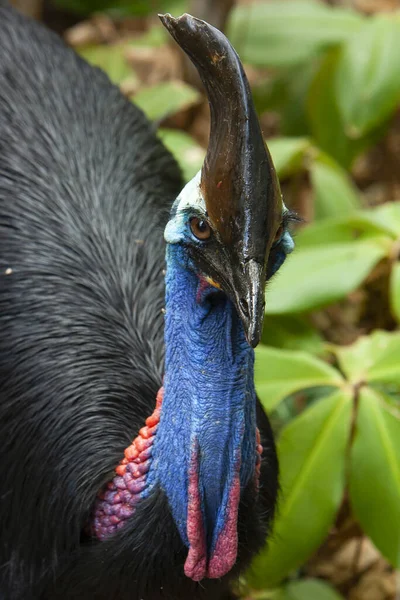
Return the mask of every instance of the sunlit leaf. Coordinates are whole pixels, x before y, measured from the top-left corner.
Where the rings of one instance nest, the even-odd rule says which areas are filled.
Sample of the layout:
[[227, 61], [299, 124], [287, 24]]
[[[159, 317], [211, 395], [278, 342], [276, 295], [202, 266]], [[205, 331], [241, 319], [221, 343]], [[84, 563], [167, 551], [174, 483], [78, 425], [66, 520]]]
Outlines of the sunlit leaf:
[[297, 581], [291, 582], [285, 586], [282, 600], [344, 600], [342, 596], [327, 583], [323, 581], [315, 579], [306, 579]]
[[400, 28], [400, 21], [388, 16], [369, 19], [361, 29], [348, 42], [343, 49], [336, 71], [335, 88], [338, 105], [344, 122], [347, 134], [351, 137], [359, 137], [387, 118], [396, 108], [400, 99], [400, 54], [399, 50]]
[[378, 330], [367, 336], [361, 336], [353, 345], [331, 347], [338, 359], [341, 370], [344, 372], [348, 379], [355, 383], [362, 382], [400, 383], [400, 333], [392, 333]]
[[364, 20], [361, 16], [352, 11], [338, 8], [334, 10], [319, 3], [305, 0], [283, 2], [278, 0], [250, 5], [237, 6], [232, 12], [228, 28], [228, 36], [244, 61], [259, 66], [286, 67], [305, 62], [326, 48], [344, 41], [361, 27]]
[[313, 186], [315, 207], [315, 216], [319, 219], [323, 218], [341, 216], [352, 213], [360, 207], [360, 197], [347, 172], [327, 155], [320, 152], [311, 165], [310, 170], [312, 186]]
[[[327, 246], [333, 244], [358, 240], [369, 239], [380, 239], [383, 241], [386, 237], [387, 252], [389, 252], [392, 244], [392, 239], [396, 239], [398, 235], [391, 231], [383, 218], [380, 207], [376, 209], [359, 211], [340, 217], [325, 219], [321, 221], [312, 223], [308, 226], [303, 228], [297, 233], [296, 240], [296, 245], [302, 248], [324, 245]], [[390, 228], [396, 228], [394, 215], [390, 221]]]
[[161, 139], [166, 146], [174, 156], [180, 165], [185, 181], [189, 181], [197, 173], [201, 167], [205, 156], [205, 150], [190, 136], [183, 131], [168, 129], [160, 129], [158, 132]]
[[363, 218], [365, 222], [369, 222], [371, 226], [378, 227], [387, 234], [392, 236], [394, 240], [397, 240], [400, 235], [400, 202], [389, 202], [368, 211], [363, 211]]
[[314, 404], [285, 427], [278, 442], [278, 454], [280, 462], [282, 494], [280, 508], [268, 546], [254, 561], [250, 576], [250, 584], [261, 589], [276, 585], [294, 569], [303, 564], [322, 542], [331, 527], [343, 496], [345, 481], [345, 460], [351, 417], [351, 398], [342, 391], [338, 391], [330, 396]]
[[134, 103], [140, 107], [150, 120], [161, 120], [169, 116], [173, 115], [198, 103], [201, 99], [201, 94], [196, 90], [190, 86], [178, 80], [163, 82], [150, 86], [142, 88], [133, 98]]
[[323, 352], [323, 340], [319, 333], [307, 320], [304, 316], [291, 314], [285, 315], [266, 315], [264, 322], [263, 336], [262, 339], [263, 343], [269, 346], [291, 350], [301, 350], [311, 352], [317, 354]]
[[355, 439], [351, 450], [350, 495], [351, 503], [355, 514], [365, 532], [381, 552], [396, 568], [400, 568], [400, 419], [387, 409], [382, 398], [371, 389], [361, 388]]
[[282, 400], [290, 394], [299, 390], [317, 386], [341, 386], [343, 380], [339, 372], [323, 361], [306, 352], [282, 350], [261, 345], [256, 350], [255, 376], [256, 390], [261, 402], [266, 410], [270, 411]]
[[387, 252], [385, 245], [380, 239], [368, 239], [304, 248], [299, 247], [285, 262], [276, 276], [267, 287], [266, 296], [266, 314], [298, 313], [311, 310], [336, 301], [344, 297], [359, 286], [377, 263]]
[[127, 78], [137, 78], [133, 70], [129, 65], [125, 58], [126, 46], [122, 44], [112, 45], [113, 46], [104, 45], [88, 46], [79, 50], [79, 54], [92, 65], [99, 67], [105, 72], [113, 83], [118, 85]]
[[396, 319], [399, 324], [400, 322], [400, 262], [396, 262], [392, 267], [390, 277], [390, 301], [391, 311], [393, 315]]
[[292, 175], [304, 168], [304, 157], [306, 152], [311, 146], [311, 142], [306, 138], [274, 138], [267, 141], [267, 144], [271, 154], [278, 176], [282, 178]]

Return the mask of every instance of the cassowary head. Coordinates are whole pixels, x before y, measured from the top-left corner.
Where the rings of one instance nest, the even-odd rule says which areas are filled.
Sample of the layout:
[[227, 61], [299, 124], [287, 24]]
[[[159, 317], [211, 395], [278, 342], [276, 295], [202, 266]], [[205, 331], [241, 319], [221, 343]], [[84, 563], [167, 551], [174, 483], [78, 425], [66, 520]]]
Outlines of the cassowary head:
[[223, 290], [233, 301], [242, 320], [248, 342], [255, 348], [260, 339], [264, 313], [264, 294], [266, 281], [281, 265], [293, 245], [287, 226], [290, 215], [283, 203], [279, 183], [270, 154], [265, 144], [252, 100], [248, 82], [239, 58], [226, 37], [218, 30], [205, 22], [186, 14], [176, 19], [168, 14], [160, 17], [164, 25], [196, 66], [208, 95], [211, 114], [211, 129], [209, 146], [202, 170], [184, 189], [174, 205], [165, 234], [167, 243], [184, 245], [195, 267], [212, 285]]

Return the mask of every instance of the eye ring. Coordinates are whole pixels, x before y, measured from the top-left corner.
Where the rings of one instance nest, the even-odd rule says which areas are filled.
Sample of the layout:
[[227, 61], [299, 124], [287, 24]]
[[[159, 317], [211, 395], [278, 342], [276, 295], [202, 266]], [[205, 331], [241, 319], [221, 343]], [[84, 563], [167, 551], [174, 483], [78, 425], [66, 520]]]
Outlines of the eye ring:
[[191, 217], [190, 221], [189, 221], [192, 234], [198, 239], [202, 241], [208, 240], [211, 236], [212, 231], [210, 226], [208, 222], [204, 219], [197, 217]]

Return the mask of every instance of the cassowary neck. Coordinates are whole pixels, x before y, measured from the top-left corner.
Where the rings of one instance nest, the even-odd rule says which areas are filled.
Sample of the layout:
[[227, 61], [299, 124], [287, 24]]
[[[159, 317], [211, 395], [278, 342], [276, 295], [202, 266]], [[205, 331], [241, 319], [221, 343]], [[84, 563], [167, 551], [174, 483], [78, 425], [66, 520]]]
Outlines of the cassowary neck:
[[255, 418], [256, 400], [253, 377], [254, 352], [246, 341], [241, 322], [233, 305], [227, 297], [210, 286], [189, 267], [185, 250], [179, 245], [168, 245], [167, 254], [165, 338], [166, 348], [164, 387], [158, 394], [156, 409], [131, 445], [125, 451], [125, 456], [116, 470], [116, 475], [99, 494], [94, 509], [92, 530], [98, 539], [105, 540], [116, 533], [133, 514], [138, 503], [159, 486], [165, 492], [175, 521], [183, 541], [189, 550], [185, 565], [185, 574], [195, 580], [221, 577], [229, 571], [237, 559], [237, 516], [241, 492], [249, 483], [253, 484], [256, 494], [261, 452]]
[[220, 577], [230, 570], [236, 560], [237, 546], [237, 515], [240, 492], [254, 476], [257, 457], [256, 449], [255, 394], [253, 376], [254, 353], [246, 341], [241, 322], [232, 303], [221, 293], [217, 293], [185, 265], [185, 250], [177, 245], [169, 245], [167, 252], [165, 342], [166, 350], [164, 397], [159, 427], [154, 445], [152, 463], [149, 479], [156, 477], [166, 493], [175, 520], [183, 540], [190, 549], [185, 566], [186, 575], [197, 580], [207, 577]]

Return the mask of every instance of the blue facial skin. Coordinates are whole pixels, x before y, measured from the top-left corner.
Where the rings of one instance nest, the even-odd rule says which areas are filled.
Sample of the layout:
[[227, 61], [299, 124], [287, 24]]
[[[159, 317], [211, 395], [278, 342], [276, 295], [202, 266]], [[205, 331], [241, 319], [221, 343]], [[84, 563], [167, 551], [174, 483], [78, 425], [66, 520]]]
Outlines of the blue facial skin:
[[149, 489], [158, 483], [165, 492], [183, 542], [189, 546], [187, 534], [188, 476], [192, 451], [197, 446], [199, 450], [199, 486], [202, 498], [202, 512], [208, 552], [212, 553], [218, 536], [226, 521], [229, 492], [240, 461], [240, 486], [242, 491], [254, 476], [256, 456], [256, 396], [254, 384], [254, 352], [246, 340], [242, 323], [233, 304], [228, 297], [210, 286], [202, 287], [197, 267], [190, 259], [185, 244], [202, 244], [190, 231], [189, 220], [194, 213], [187, 210], [178, 212], [175, 205], [165, 232], [167, 247], [165, 342], [166, 347], [164, 393], [160, 423], [153, 447], [153, 460], [148, 476]]
[[294, 248], [294, 242], [292, 237], [289, 232], [290, 231], [285, 231], [279, 241], [275, 244], [276, 248], [275, 260], [272, 265], [268, 274], [269, 278], [273, 276], [277, 272], [284, 262], [288, 254], [292, 252]]

